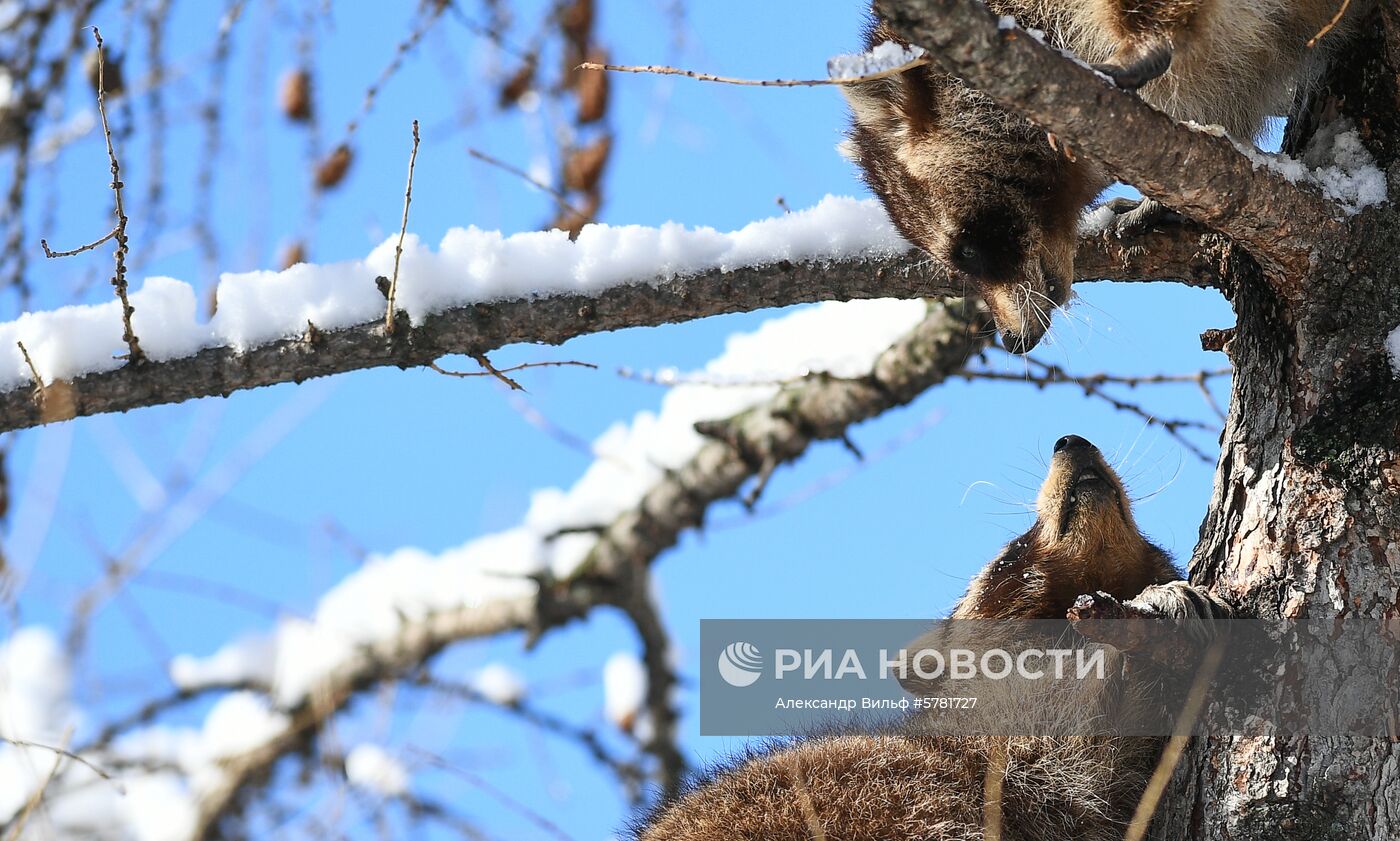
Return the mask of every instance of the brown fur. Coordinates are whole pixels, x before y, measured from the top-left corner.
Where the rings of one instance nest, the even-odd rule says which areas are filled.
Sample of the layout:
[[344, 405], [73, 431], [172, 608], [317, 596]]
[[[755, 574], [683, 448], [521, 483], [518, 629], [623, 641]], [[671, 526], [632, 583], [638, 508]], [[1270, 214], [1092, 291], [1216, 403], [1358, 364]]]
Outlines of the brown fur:
[[[1003, 705], [992, 721], [964, 716], [952, 724], [936, 716], [917, 716], [892, 732], [852, 734], [808, 739], [745, 759], [718, 772], [654, 814], [638, 831], [640, 841], [807, 841], [821, 837], [830, 841], [975, 841], [984, 837], [984, 788], [989, 777], [999, 778], [1002, 841], [1118, 841], [1160, 753], [1160, 738], [1115, 736], [1125, 718], [1161, 714], [1153, 683], [1139, 678], [1114, 682], [1112, 691], [1079, 684], [1058, 692], [1041, 690], [1013, 705], [1010, 722]], [[1077, 593], [1107, 590], [1125, 598], [1142, 593], [1137, 602], [1189, 623], [1214, 614], [1213, 601], [1179, 581], [1167, 557], [1138, 533], [1121, 482], [1093, 446], [1072, 436], [1060, 441], [1040, 495], [1037, 524], [980, 573], [954, 611], [954, 618], [1062, 618]], [[1100, 474], [1098, 481], [1084, 480], [1086, 469]], [[1023, 736], [977, 734], [1031, 733]]]
[[[855, 115], [850, 148], [867, 181], [904, 237], [967, 276], [990, 305], [1007, 348], [1020, 353], [1033, 347], [1048, 329], [1053, 308], [1067, 303], [1073, 278], [1079, 213], [1109, 182], [1109, 177], [1083, 161], [1073, 162], [1053, 147], [1043, 132], [950, 77], [922, 66], [895, 77], [844, 88]], [[1285, 111], [1295, 86], [1310, 79], [1360, 15], [1359, 1], [1338, 28], [1313, 50], [1304, 45], [1335, 13], [1338, 0], [987, 0], [994, 13], [1015, 16], [1022, 26], [1044, 30], [1052, 41], [1089, 61], [1126, 67], [1152, 53], [1171, 59], [1169, 70], [1140, 90], [1146, 100], [1179, 119], [1219, 125], [1243, 141], [1254, 138], [1268, 115]], [[867, 47], [898, 38], [880, 23], [867, 32]]]
[[977, 575], [951, 614], [954, 619], [992, 618], [1061, 619], [1079, 594], [1104, 591], [1120, 600], [1130, 600], [1151, 586], [1176, 580], [1181, 577], [1164, 552], [1141, 535], [1133, 519], [1129, 500], [1120, 480], [1096, 448], [1076, 436], [1066, 436], [1057, 447], [1037, 499], [1037, 521], [1029, 531], [1006, 546], [1000, 555]]

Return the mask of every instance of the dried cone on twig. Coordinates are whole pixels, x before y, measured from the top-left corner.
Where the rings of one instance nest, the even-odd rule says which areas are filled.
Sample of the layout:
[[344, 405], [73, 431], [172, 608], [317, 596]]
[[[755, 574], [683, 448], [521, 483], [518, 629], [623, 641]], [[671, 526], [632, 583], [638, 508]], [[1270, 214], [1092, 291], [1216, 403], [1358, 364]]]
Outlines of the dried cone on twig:
[[307, 256], [305, 242], [298, 240], [288, 244], [284, 249], [279, 260], [280, 268], [284, 270], [298, 264], [306, 262]]
[[312, 86], [310, 73], [306, 70], [298, 68], [287, 72], [283, 77], [280, 90], [280, 105], [284, 114], [288, 119], [299, 122], [309, 121], [312, 116]]
[[601, 179], [611, 148], [611, 135], [603, 135], [591, 145], [574, 150], [565, 162], [564, 171], [564, 183], [569, 189], [581, 192], [593, 192]]
[[330, 153], [317, 167], [315, 174], [315, 183], [316, 187], [323, 190], [335, 187], [343, 181], [353, 161], [353, 153], [348, 145], [342, 144]]
[[537, 66], [536, 55], [532, 54], [527, 57], [521, 66], [501, 88], [498, 102], [499, 106], [503, 109], [513, 105], [519, 101], [522, 96], [534, 86]]
[[[577, 123], [581, 125], [596, 122], [606, 116], [610, 87], [610, 74], [600, 71], [580, 71], [576, 89], [578, 101]], [[601, 64], [608, 63], [608, 53], [604, 49], [595, 47], [587, 55], [587, 62]]]
[[563, 211], [550, 223], [549, 227], [566, 231], [571, 239], [576, 239], [584, 226], [588, 224], [594, 220], [601, 206], [601, 198], [596, 192], [587, 196], [586, 201], [581, 207], [575, 206], [573, 210]]
[[560, 25], [565, 35], [582, 49], [592, 31], [594, 21], [595, 7], [593, 0], [575, 0], [560, 12]]

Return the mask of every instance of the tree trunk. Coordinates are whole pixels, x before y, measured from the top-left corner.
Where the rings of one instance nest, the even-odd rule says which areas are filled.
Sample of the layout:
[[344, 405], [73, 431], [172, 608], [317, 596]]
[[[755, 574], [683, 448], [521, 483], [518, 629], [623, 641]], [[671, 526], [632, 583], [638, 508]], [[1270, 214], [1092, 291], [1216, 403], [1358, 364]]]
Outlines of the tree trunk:
[[[1313, 263], [1293, 300], [1282, 300], [1266, 285], [1258, 268], [1242, 252], [1229, 256], [1227, 269], [1238, 323], [1227, 349], [1236, 371], [1211, 504], [1191, 564], [1191, 577], [1261, 618], [1292, 654], [1272, 690], [1279, 709], [1324, 709], [1341, 722], [1368, 720], [1370, 733], [1388, 731], [1389, 738], [1286, 734], [1240, 720], [1234, 736], [1202, 735], [1182, 763], [1154, 833], [1161, 839], [1400, 839], [1400, 750], [1396, 726], [1400, 689], [1400, 384], [1385, 349], [1387, 335], [1400, 324], [1400, 220], [1393, 204], [1363, 212], [1336, 241], [1319, 242]], [[1400, 181], [1400, 101], [1396, 93], [1400, 54], [1400, 14], [1386, 1], [1319, 90], [1301, 105], [1286, 137], [1286, 151], [1296, 154], [1329, 122], [1347, 116], [1360, 127], [1363, 140], [1387, 172], [1393, 201]]]

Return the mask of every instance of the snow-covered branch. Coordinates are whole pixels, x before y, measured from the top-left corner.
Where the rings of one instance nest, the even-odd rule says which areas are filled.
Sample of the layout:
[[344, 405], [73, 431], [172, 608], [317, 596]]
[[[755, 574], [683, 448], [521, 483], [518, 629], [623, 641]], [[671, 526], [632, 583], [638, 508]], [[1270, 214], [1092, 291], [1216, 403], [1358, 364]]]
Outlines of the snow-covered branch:
[[[162, 725], [158, 717], [175, 702], [157, 702], [125, 719], [124, 732], [104, 727], [82, 754], [103, 767], [120, 769], [125, 794], [102, 788], [80, 766], [66, 769], [47, 794], [47, 808], [59, 824], [103, 816], [116, 829], [143, 820], [159, 822], [162, 837], [211, 837], [247, 803], [249, 792], [279, 760], [311, 745], [319, 732], [363, 692], [386, 681], [413, 679], [433, 654], [462, 641], [523, 629], [536, 636], [602, 606], [619, 608], [635, 623], [645, 655], [645, 689], [633, 699], [655, 737], [645, 742], [664, 781], [676, 776], [681, 766], [671, 732], [666, 630], [649, 599], [646, 567], [712, 504], [803, 453], [816, 440], [841, 438], [848, 426], [906, 402], [963, 367], [970, 355], [990, 341], [989, 318], [976, 302], [881, 301], [824, 304], [772, 319], [752, 334], [736, 336], [705, 372], [721, 379], [738, 375], [773, 383], [748, 386], [686, 385], [668, 391], [660, 409], [606, 432], [593, 446], [598, 459], [571, 489], [538, 491], [522, 525], [435, 555], [407, 548], [373, 558], [322, 597], [312, 617], [287, 617], [266, 634], [240, 639], [205, 657], [176, 657], [169, 669], [181, 700], [199, 694], [221, 694], [199, 729]], [[73, 719], [65, 683], [49, 681], [45, 696], [19, 699], [35, 712], [14, 737], [47, 735]], [[37, 637], [28, 642], [34, 674], [62, 675], [62, 653], [52, 640]], [[23, 755], [14, 748], [0, 759], [24, 768]]]
[[1085, 65], [1065, 57], [1024, 30], [1003, 26], [980, 0], [877, 0], [878, 13], [903, 37], [924, 48], [937, 66], [990, 96], [1002, 106], [1033, 121], [1073, 146], [1075, 154], [1093, 161], [1154, 199], [1246, 244], [1261, 262], [1278, 267], [1306, 267], [1308, 256], [1322, 232], [1337, 229], [1346, 207], [1326, 196], [1323, 184], [1309, 177], [1302, 165], [1243, 150], [1221, 133], [1182, 126], [1133, 95], [1119, 90]]
[[[197, 320], [195, 294], [185, 282], [152, 277], [132, 296], [134, 328], [149, 361], [125, 365], [121, 318], [116, 302], [29, 314], [0, 326], [0, 431], [184, 400], [384, 365], [408, 367], [428, 364], [444, 354], [482, 354], [513, 342], [559, 344], [580, 335], [816, 301], [885, 298], [934, 298], [961, 293], [965, 284], [922, 255], [912, 254], [874, 201], [829, 198], [812, 209], [754, 223], [732, 234], [667, 224], [658, 228], [590, 226], [573, 243], [560, 231], [503, 235], [473, 229], [453, 229], [434, 252], [410, 234], [405, 245], [396, 297], [408, 323], [384, 330], [384, 298], [375, 279], [391, 274], [396, 236], [362, 260], [329, 265], [300, 264], [284, 271], [224, 275], [218, 288], [216, 315], [208, 323]], [[1124, 241], [1100, 241], [1080, 259], [1081, 279], [1201, 281], [1211, 261], [1198, 259], [1200, 231], [1176, 228]]]

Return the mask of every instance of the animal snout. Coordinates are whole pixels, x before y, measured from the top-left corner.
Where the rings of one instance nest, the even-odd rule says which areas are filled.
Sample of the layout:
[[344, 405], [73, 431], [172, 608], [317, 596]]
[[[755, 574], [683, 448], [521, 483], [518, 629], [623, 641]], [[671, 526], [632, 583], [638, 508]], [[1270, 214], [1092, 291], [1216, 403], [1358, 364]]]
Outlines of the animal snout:
[[1009, 330], [1002, 330], [1000, 334], [1004, 348], [1013, 354], [1022, 355], [1028, 352], [1038, 344], [1042, 334], [1036, 333], [1020, 333]]
[[1068, 450], [1085, 449], [1095, 449], [1092, 443], [1080, 436], [1071, 434], [1064, 436], [1057, 440], [1054, 446], [1054, 452], [1057, 453]]

